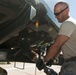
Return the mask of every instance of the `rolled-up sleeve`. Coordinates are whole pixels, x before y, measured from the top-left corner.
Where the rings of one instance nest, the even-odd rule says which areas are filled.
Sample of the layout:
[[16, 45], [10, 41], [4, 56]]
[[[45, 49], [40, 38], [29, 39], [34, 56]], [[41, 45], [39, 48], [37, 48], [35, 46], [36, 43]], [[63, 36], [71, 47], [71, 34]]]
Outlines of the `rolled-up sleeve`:
[[69, 21], [67, 21], [63, 23], [62, 24], [59, 31], [58, 35], [65, 35], [69, 37], [70, 37], [76, 28], [75, 24]]

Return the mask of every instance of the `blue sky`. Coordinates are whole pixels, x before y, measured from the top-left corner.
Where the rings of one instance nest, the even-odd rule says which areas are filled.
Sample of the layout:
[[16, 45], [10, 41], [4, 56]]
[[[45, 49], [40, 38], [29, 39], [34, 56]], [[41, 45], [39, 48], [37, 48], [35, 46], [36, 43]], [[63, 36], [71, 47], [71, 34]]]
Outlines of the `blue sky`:
[[69, 4], [70, 8], [70, 13], [72, 17], [76, 19], [76, 0], [64, 0]]
[[[76, 19], [76, 0], [40, 0], [42, 3], [46, 3], [44, 5], [46, 5], [47, 4], [46, 8], [47, 8], [48, 11], [48, 13], [47, 13], [50, 17], [53, 17], [51, 18], [58, 25], [58, 27], [60, 27], [60, 23], [57, 20], [54, 15], [53, 12], [54, 13], [53, 9], [54, 10], [54, 6], [58, 1], [66, 1], [69, 4], [70, 7], [70, 13], [72, 17]], [[52, 10], [53, 13], [50, 13], [51, 11]], [[48, 7], [50, 8], [48, 9]], [[49, 9], [51, 9], [50, 11]], [[47, 6], [49, 6], [47, 7]]]

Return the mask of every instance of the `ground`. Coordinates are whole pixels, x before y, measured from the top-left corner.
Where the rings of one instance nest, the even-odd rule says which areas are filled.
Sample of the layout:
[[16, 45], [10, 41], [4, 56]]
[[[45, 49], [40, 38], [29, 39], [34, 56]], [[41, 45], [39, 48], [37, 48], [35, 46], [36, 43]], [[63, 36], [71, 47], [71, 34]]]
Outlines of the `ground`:
[[[35, 64], [29, 63], [24, 63], [24, 70], [23, 67], [23, 63], [21, 62], [16, 62], [16, 64], [15, 66], [15, 62], [10, 62], [10, 64], [7, 64], [5, 61], [4, 63], [0, 63], [0, 67], [1, 67], [7, 70], [8, 74], [9, 75], [47, 75], [42, 71], [44, 70], [40, 71], [37, 69]], [[60, 67], [62, 66], [54, 65], [50, 68], [54, 69], [57, 73], [60, 71]]]

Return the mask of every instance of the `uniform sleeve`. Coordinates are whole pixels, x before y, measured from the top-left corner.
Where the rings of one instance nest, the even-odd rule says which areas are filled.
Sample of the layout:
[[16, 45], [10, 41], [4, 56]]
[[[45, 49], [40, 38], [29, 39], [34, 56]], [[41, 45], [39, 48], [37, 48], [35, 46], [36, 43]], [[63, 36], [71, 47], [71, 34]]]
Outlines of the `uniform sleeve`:
[[69, 21], [67, 21], [63, 23], [60, 28], [58, 35], [65, 35], [69, 37], [70, 37], [76, 28], [75, 24]]

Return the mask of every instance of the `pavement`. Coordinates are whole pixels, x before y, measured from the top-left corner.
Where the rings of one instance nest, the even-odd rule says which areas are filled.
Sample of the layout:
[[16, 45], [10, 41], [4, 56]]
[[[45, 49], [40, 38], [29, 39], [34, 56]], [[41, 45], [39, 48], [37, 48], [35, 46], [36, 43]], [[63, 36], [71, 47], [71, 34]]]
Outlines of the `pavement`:
[[[7, 70], [8, 74], [9, 75], [46, 75], [43, 70], [41, 71], [40, 71], [36, 68], [36, 64], [32, 63], [28, 63], [18, 62], [10, 62], [10, 64], [7, 64], [5, 61], [4, 63], [0, 63], [0, 67], [1, 67]], [[61, 66], [57, 65], [52, 65], [51, 68], [53, 69], [58, 73], [60, 70]]]

